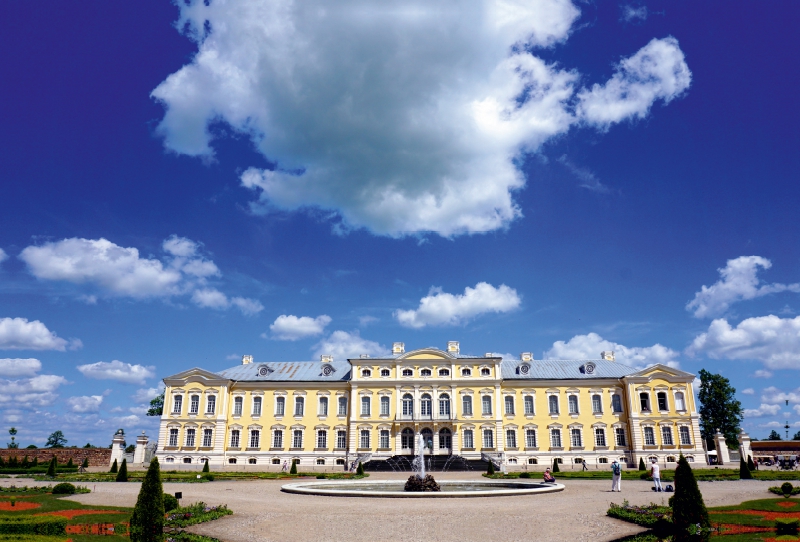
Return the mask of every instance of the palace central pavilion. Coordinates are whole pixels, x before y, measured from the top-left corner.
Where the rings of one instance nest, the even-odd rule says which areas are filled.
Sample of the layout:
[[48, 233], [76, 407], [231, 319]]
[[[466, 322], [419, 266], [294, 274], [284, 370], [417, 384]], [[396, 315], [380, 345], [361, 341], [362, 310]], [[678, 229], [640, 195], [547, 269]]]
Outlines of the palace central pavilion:
[[618, 459], [630, 466], [655, 458], [662, 464], [676, 461], [680, 452], [691, 461], [706, 462], [692, 387], [694, 375], [660, 364], [638, 370], [615, 361], [613, 352], [602, 352], [598, 360], [534, 360], [531, 353], [522, 353], [519, 359], [505, 359], [492, 354], [477, 356], [460, 354], [459, 342], [449, 342], [446, 349], [426, 348], [406, 352], [403, 343], [394, 343], [390, 357], [337, 360], [324, 354], [319, 361], [285, 362], [255, 362], [252, 356], [244, 356], [240, 365], [218, 372], [196, 368], [165, 378], [166, 389], [157, 454], [162, 463], [197, 464], [206, 461], [217, 468], [280, 469], [286, 461], [298, 460], [301, 470], [329, 470], [352, 466], [354, 461], [393, 461], [416, 453], [416, 435], [421, 434], [431, 456], [460, 456], [466, 460], [491, 460], [512, 470], [585, 462], [594, 468]]

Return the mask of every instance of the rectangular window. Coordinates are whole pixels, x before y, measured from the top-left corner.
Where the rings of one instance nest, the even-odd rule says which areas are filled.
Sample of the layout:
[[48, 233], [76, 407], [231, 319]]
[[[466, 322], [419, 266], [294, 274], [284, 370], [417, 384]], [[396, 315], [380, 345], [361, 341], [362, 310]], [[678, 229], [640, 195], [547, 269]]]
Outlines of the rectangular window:
[[524, 409], [525, 415], [533, 415], [534, 413], [534, 398], [531, 396], [525, 396], [524, 399]]
[[317, 448], [321, 448], [323, 449], [327, 448], [327, 431], [325, 430], [319, 430], [317, 433]]
[[302, 417], [304, 414], [304, 398], [302, 397], [296, 397], [295, 400], [294, 416], [298, 417]]
[[463, 431], [463, 448], [474, 449], [474, 440], [473, 431], [469, 429]]
[[179, 429], [175, 428], [171, 428], [169, 432], [169, 443], [168, 445], [173, 447], [178, 446]]
[[685, 400], [683, 392], [676, 392], [675, 396], [675, 400], [676, 410], [679, 411], [686, 411]]
[[215, 409], [216, 397], [214, 396], [209, 396], [207, 399], [207, 409], [206, 413], [209, 414], [213, 414], [215, 413]]
[[338, 416], [346, 416], [347, 414], [347, 403], [348, 401], [346, 397], [339, 397], [338, 400]]
[[463, 415], [468, 416], [472, 416], [473, 413], [472, 408], [472, 396], [464, 396], [462, 400], [462, 405]]
[[674, 445], [673, 441], [672, 432], [671, 428], [664, 426], [662, 429], [662, 445]]
[[571, 447], [582, 447], [582, 437], [580, 429], [571, 429]]
[[516, 431], [512, 429], [508, 429], [506, 432], [506, 447], [511, 448], [517, 448], [516, 435]]
[[665, 411], [669, 410], [667, 398], [667, 394], [663, 392], [659, 392], [657, 395], [658, 405], [659, 410], [661, 411]]
[[255, 416], [260, 416], [262, 411], [262, 398], [260, 397], [254, 397], [253, 400], [253, 406], [252, 415]]
[[241, 397], [236, 397], [234, 400], [234, 410], [233, 415], [236, 416], [241, 416], [242, 414], [243, 402], [243, 398]]
[[551, 447], [558, 448], [562, 447], [562, 442], [560, 429], [551, 429]]
[[380, 415], [385, 416], [389, 416], [390, 412], [390, 398], [386, 396], [381, 397], [380, 404]]
[[319, 416], [327, 416], [328, 414], [328, 398], [326, 397], [321, 397], [319, 400]]
[[185, 445], [188, 447], [194, 447], [195, 443], [195, 429], [190, 428], [186, 430], [186, 438]]
[[346, 431], [342, 430], [338, 430], [340, 431], [337, 431], [337, 437], [336, 446], [338, 449], [342, 449], [346, 448], [347, 443], [346, 442]]
[[240, 444], [240, 431], [238, 430], [232, 430], [231, 432], [230, 445], [231, 448], [238, 448]]
[[492, 410], [491, 403], [492, 403], [491, 396], [483, 396], [482, 399], [482, 411], [483, 415], [490, 415], [492, 414]]
[[202, 446], [205, 447], [211, 447], [212, 445], [212, 430], [210, 429], [204, 429], [203, 434], [203, 441]]
[[680, 440], [682, 445], [691, 445], [690, 429], [686, 426], [681, 426], [679, 429]]
[[640, 401], [641, 411], [645, 412], [650, 411], [649, 400], [649, 394], [645, 392], [641, 393], [640, 394]]
[[195, 395], [192, 395], [190, 401], [190, 414], [197, 414], [199, 411], [199, 396]]
[[537, 447], [536, 430], [532, 429], [526, 429], [526, 447], [533, 448]]
[[180, 395], [176, 395], [173, 400], [173, 414], [180, 414], [182, 410], [182, 396]]
[[552, 395], [548, 397], [549, 412], [551, 415], [555, 415], [559, 414], [558, 396]]
[[606, 447], [606, 441], [605, 430], [602, 428], [595, 428], [595, 445], [599, 447]]
[[645, 445], [655, 446], [654, 429], [651, 427], [644, 427], [644, 435]]
[[572, 414], [577, 414], [579, 413], [578, 406], [578, 397], [574, 395], [570, 395], [568, 398], [569, 413]]
[[387, 430], [380, 430], [380, 438], [379, 447], [385, 449], [390, 448], [390, 432]]
[[619, 427], [615, 429], [616, 446], [627, 446], [626, 441], [625, 431], [623, 427]]
[[505, 414], [508, 415], [514, 415], [514, 398], [506, 395], [505, 400]]
[[361, 397], [361, 416], [366, 417], [370, 416], [371, 404], [370, 397]]
[[282, 449], [283, 447], [283, 430], [277, 429], [273, 433], [273, 448]]
[[494, 448], [493, 437], [493, 430], [489, 429], [483, 429], [483, 448]]
[[622, 412], [622, 407], [621, 398], [619, 394], [614, 394], [612, 397], [612, 408], [615, 413], [619, 413]]
[[602, 403], [601, 396], [597, 394], [596, 394], [592, 396], [592, 407], [593, 413], [597, 414], [602, 412]]
[[303, 448], [303, 434], [302, 430], [294, 430], [293, 433], [292, 448]]
[[251, 430], [250, 434], [250, 438], [249, 447], [252, 448], [259, 448], [260, 444], [260, 431], [258, 430]]
[[360, 430], [360, 448], [365, 449], [370, 449], [370, 430]]
[[275, 411], [275, 415], [280, 417], [284, 416], [285, 412], [285, 397], [277, 397], [276, 400], [275, 407], [276, 405]]

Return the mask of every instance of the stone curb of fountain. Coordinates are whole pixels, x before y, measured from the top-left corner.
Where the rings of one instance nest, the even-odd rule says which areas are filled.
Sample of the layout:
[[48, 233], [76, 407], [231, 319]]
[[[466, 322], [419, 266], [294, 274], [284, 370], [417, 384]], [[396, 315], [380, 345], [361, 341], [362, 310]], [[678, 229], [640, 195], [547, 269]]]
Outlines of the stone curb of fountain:
[[[346, 482], [336, 481], [309, 483], [297, 483], [282, 485], [281, 490], [288, 493], [327, 496], [360, 497], [409, 498], [469, 498], [503, 496], [513, 496], [556, 492], [565, 490], [564, 484], [490, 482], [475, 482], [474, 484], [488, 487], [495, 486], [496, 488], [483, 491], [452, 491], [430, 492], [414, 492], [383, 490], [357, 490], [358, 485], [367, 486], [385, 485], [387, 488], [398, 485], [398, 481], [386, 480], [379, 481], [350, 481]], [[454, 482], [443, 481], [438, 483], [444, 487], [458, 482]]]

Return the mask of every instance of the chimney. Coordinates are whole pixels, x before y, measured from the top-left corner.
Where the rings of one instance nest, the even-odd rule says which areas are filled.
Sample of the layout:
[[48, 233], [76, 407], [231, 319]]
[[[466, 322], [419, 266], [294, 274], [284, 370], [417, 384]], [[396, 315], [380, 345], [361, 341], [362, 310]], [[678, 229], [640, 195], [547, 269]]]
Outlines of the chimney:
[[251, 355], [243, 355], [242, 358], [242, 364], [244, 365], [253, 363], [253, 356]]
[[333, 361], [333, 355], [328, 354], [324, 354], [320, 356], [321, 363], [332, 363]]
[[460, 350], [459, 342], [457, 341], [448, 341], [447, 346], [447, 352], [453, 354], [459, 354]]
[[600, 354], [601, 359], [611, 361], [615, 361], [615, 358], [614, 351], [602, 351]]
[[521, 361], [529, 361], [527, 362], [533, 361], [533, 356], [532, 352], [521, 352], [520, 357]]
[[405, 353], [405, 350], [404, 343], [400, 342], [395, 342], [394, 344], [393, 342], [392, 353], [395, 354], [401, 354]]

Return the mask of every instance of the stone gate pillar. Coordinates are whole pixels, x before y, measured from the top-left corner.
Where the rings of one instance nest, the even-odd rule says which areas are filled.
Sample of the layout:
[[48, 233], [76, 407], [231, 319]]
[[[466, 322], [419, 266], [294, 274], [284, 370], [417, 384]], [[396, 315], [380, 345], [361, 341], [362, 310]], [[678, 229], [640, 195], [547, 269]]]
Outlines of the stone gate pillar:
[[110, 462], [109, 466], [113, 465], [114, 461], [117, 461], [118, 467], [121, 463], [123, 458], [124, 452], [124, 448], [125, 439], [124, 432], [120, 429], [114, 434], [112, 442], [112, 449], [110, 458]]
[[748, 458], [752, 455], [751, 446], [751, 440], [748, 434], [742, 429], [741, 429], [737, 439], [739, 443], [740, 456], [747, 462]]
[[731, 462], [727, 445], [725, 441], [725, 437], [718, 429], [714, 436], [714, 442], [716, 447], [717, 455], [717, 465], [725, 465]]
[[145, 464], [145, 457], [146, 447], [149, 441], [147, 436], [143, 430], [142, 434], [137, 437], [135, 450], [134, 455], [133, 463], [137, 465]]

